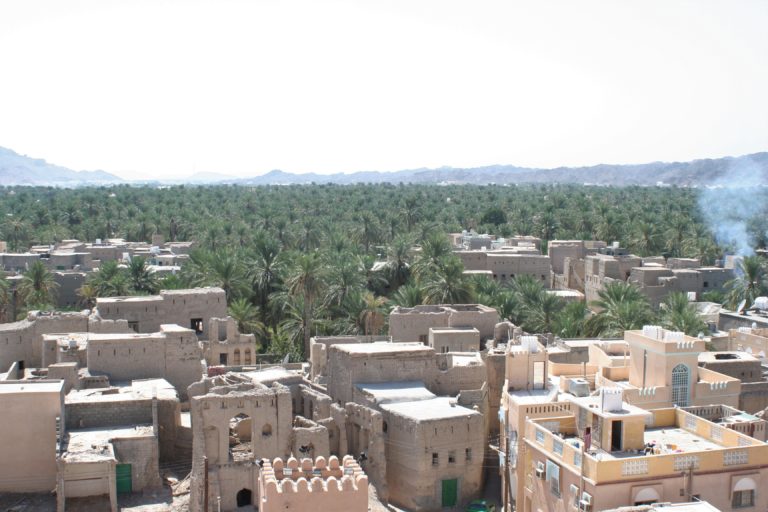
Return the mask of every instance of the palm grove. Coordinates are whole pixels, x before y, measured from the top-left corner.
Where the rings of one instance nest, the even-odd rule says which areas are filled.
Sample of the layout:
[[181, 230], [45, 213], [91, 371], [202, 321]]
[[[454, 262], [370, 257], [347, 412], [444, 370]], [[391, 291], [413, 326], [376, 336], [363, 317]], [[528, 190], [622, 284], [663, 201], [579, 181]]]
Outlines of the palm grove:
[[[611, 336], [653, 321], [695, 335], [705, 328], [684, 295], [674, 293], [655, 311], [636, 287], [625, 283], [610, 283], [591, 307], [600, 312], [593, 315], [583, 303], [567, 303], [545, 292], [540, 282], [523, 276], [500, 285], [484, 277], [465, 276], [461, 261], [453, 254], [446, 233], [471, 228], [501, 236], [532, 235], [544, 239], [597, 239], [619, 242], [636, 254], [696, 257], [710, 264], [731, 248], [718, 245], [698, 209], [695, 189], [626, 187], [616, 188], [568, 185], [484, 186], [380, 185], [331, 185], [240, 187], [231, 186], [154, 188], [125, 186], [66, 190], [40, 187], [0, 189], [0, 235], [14, 251], [71, 238], [86, 240], [115, 237], [147, 242], [155, 232], [169, 240], [197, 240], [200, 244], [180, 273], [158, 279], [137, 256], [126, 266], [106, 261], [79, 291], [83, 307], [91, 306], [97, 297], [139, 294], [196, 286], [219, 286], [226, 291], [230, 312], [243, 332], [256, 334], [265, 352], [301, 359], [312, 335], [383, 333], [388, 311], [396, 305], [478, 302], [498, 308], [500, 315], [532, 332], [550, 332], [562, 337]], [[6, 280], [0, 280], [0, 313], [5, 316], [11, 301], [16, 301], [16, 311], [51, 308], [57, 285], [43, 264], [34, 264], [20, 278], [13, 295]], [[708, 298], [731, 306], [766, 293], [765, 265], [758, 257], [747, 257], [725, 295], [711, 294]], [[765, 247], [766, 217], [764, 213], [746, 220], [753, 247]]]

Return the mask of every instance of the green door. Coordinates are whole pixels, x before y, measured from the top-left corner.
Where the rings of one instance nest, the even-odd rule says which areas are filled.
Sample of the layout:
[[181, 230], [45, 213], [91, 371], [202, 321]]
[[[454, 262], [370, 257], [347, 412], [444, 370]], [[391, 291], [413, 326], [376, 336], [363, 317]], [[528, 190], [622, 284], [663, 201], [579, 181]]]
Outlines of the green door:
[[457, 503], [457, 479], [448, 479], [446, 480], [442, 480], [442, 507], [445, 508], [451, 507], [455, 507]]
[[116, 489], [118, 493], [132, 493], [132, 475], [131, 464], [116, 464]]

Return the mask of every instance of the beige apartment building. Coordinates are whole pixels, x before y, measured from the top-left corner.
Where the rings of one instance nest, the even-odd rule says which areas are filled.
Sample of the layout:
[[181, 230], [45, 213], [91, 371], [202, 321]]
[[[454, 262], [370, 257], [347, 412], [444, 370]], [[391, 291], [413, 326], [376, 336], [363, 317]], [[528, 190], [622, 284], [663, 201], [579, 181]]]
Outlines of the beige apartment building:
[[559, 416], [527, 420], [522, 458], [517, 462], [525, 467], [524, 498], [518, 502], [518, 510], [566, 511], [571, 510], [596, 511], [628, 505], [640, 505], [661, 502], [686, 502], [701, 498], [724, 512], [745, 508], [763, 511], [768, 505], [768, 494], [761, 492], [768, 477], [768, 447], [765, 443], [696, 416], [679, 408], [647, 411], [621, 401], [621, 392], [604, 391], [597, 397], [575, 398], [563, 405]]
[[706, 351], [705, 341], [688, 336], [683, 333], [670, 331], [657, 326], [646, 326], [640, 331], [625, 331], [624, 340], [590, 345], [589, 373], [595, 375], [594, 387], [616, 387], [624, 390], [624, 399], [628, 402], [646, 409], [679, 406], [720, 404], [738, 408], [742, 384], [739, 379], [699, 366], [699, 356]]

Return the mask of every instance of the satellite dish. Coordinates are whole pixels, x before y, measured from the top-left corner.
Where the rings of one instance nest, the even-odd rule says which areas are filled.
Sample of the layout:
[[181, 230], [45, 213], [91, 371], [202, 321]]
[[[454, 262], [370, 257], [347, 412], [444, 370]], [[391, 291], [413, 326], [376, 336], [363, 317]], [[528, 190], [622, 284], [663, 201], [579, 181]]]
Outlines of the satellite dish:
[[739, 304], [736, 311], [738, 313], [736, 314], [741, 314], [746, 304], [746, 300], [742, 300]]

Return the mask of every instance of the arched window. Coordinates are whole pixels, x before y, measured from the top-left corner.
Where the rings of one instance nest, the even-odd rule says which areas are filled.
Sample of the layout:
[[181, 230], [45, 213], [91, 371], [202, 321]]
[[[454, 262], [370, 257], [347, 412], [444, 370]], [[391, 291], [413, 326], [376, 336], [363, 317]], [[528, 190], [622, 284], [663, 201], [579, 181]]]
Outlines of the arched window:
[[263, 426], [262, 431], [262, 436], [265, 437], [270, 437], [272, 434], [272, 429], [271, 425], [267, 423]]
[[246, 365], [250, 365], [251, 363], [251, 351], [249, 348], [245, 348], [247, 349], [244, 349], [244, 364]]
[[756, 484], [753, 478], [745, 477], [738, 480], [734, 487], [732, 494], [732, 507], [735, 508], [754, 507]]
[[683, 364], [679, 364], [672, 369], [672, 401], [674, 405], [682, 407], [689, 405], [689, 370], [687, 366]]
[[658, 493], [655, 489], [650, 487], [646, 487], [639, 491], [636, 495], [634, 501], [635, 506], [645, 505], [649, 505], [653, 503], [657, 503], [662, 499]]
[[240, 350], [236, 348], [234, 351], [233, 364], [236, 366], [240, 365]]

